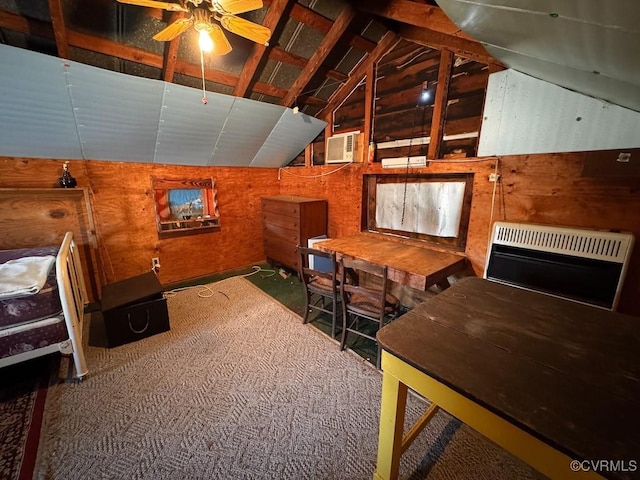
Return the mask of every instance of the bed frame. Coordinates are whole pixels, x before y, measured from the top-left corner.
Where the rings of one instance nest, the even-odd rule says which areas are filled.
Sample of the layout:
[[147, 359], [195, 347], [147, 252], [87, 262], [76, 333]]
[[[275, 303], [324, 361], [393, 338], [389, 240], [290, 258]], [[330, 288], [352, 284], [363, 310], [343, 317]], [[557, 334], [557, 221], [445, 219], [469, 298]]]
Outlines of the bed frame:
[[[29, 351], [20, 353], [0, 359], [0, 367], [11, 365], [34, 358], [53, 353], [60, 352], [65, 355], [72, 355], [75, 368], [75, 377], [80, 379], [87, 374], [88, 370], [84, 354], [82, 337], [83, 331], [84, 308], [88, 300], [78, 248], [74, 241], [72, 232], [67, 232], [56, 257], [56, 277], [68, 339]], [[44, 319], [25, 325], [21, 325], [7, 330], [5, 335], [9, 336], [12, 330], [19, 332], [40, 327], [50, 323], [56, 319]]]

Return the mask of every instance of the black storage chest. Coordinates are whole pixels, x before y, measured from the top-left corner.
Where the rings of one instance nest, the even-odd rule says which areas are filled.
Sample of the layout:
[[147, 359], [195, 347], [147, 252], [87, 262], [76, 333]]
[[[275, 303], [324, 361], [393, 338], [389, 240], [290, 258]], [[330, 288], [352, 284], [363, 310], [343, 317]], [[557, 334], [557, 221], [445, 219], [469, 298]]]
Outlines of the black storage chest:
[[155, 273], [149, 271], [148, 273], [103, 286], [101, 301], [107, 347], [115, 347], [160, 333], [168, 331], [170, 327], [166, 300], [162, 294], [162, 287]]

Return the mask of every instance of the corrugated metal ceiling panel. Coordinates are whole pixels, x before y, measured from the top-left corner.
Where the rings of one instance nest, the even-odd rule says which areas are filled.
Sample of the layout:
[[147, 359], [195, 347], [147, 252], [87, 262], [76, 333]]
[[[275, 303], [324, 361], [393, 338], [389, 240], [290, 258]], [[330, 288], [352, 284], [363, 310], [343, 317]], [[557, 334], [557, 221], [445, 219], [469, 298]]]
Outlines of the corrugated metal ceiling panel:
[[122, 75], [69, 61], [68, 74], [69, 88], [83, 151], [87, 158], [135, 162], [153, 162], [164, 87], [164, 83], [132, 76]]
[[249, 166], [282, 115], [285, 108], [243, 98], [236, 98], [234, 104], [224, 125], [214, 148], [213, 154], [209, 165], [218, 166]]
[[[289, 159], [297, 157], [304, 148], [316, 138], [321, 130], [326, 126], [325, 122], [301, 113], [293, 114], [292, 110], [286, 109], [273, 130], [252, 162], [250, 166], [263, 167], [280, 167], [287, 164], [290, 160]], [[291, 131], [296, 131], [297, 135], [291, 135]]]
[[[314, 119], [310, 122], [291, 122], [284, 130], [279, 122], [284, 113], [291, 114], [290, 110], [284, 107], [216, 93], [207, 93], [209, 105], [202, 105], [202, 92], [198, 89], [117, 73], [16, 48], [0, 45], [0, 93], [3, 99], [3, 115], [0, 121], [0, 155], [45, 158], [112, 160], [130, 162], [150, 162], [191, 165], [250, 166], [260, 151], [256, 165], [282, 166], [292, 161], [306, 144], [324, 129], [325, 122]], [[268, 159], [265, 152], [269, 152], [277, 161]], [[263, 143], [268, 140], [269, 144], [262, 153]]]
[[447, 15], [467, 33], [485, 44], [489, 53], [509, 67], [550, 82], [639, 111], [640, 107], [640, 63], [634, 60], [640, 57], [640, 31], [637, 27], [637, 19], [640, 12], [640, 4], [634, 0], [621, 0], [616, 3], [616, 8], [607, 8], [601, 0], [575, 0], [560, 2], [529, 0], [437, 0], [439, 4]]
[[212, 93], [207, 94], [208, 102], [205, 106], [202, 101], [202, 91], [174, 84], [166, 84], [164, 99], [158, 132], [157, 146], [155, 158], [155, 163], [170, 164], [195, 165], [203, 166], [207, 165], [212, 155], [214, 146], [221, 132], [225, 121], [234, 103], [234, 97]]
[[2, 98], [2, 115], [0, 115], [0, 154], [8, 156], [53, 157], [75, 159], [83, 158], [78, 138], [70, 100], [65, 79], [63, 62], [59, 59], [11, 47], [0, 45], [0, 98]]

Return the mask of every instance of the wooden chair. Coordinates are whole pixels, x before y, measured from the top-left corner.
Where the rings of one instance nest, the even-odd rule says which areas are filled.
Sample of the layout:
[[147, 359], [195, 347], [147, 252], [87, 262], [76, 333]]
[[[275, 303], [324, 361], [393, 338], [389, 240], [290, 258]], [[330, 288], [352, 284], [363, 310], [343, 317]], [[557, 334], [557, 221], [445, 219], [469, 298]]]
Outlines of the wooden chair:
[[[299, 258], [299, 275], [304, 286], [305, 300], [305, 312], [303, 323], [308, 323], [310, 310], [317, 310], [331, 315], [331, 337], [336, 338], [337, 317], [340, 311], [338, 305], [340, 299], [338, 271], [335, 252], [330, 253], [307, 247], [298, 246]], [[313, 268], [310, 267], [310, 256], [314, 257]]]
[[[352, 333], [371, 340], [377, 343], [375, 336], [379, 329], [397, 316], [400, 309], [400, 300], [388, 292], [387, 266], [376, 265], [362, 260], [343, 257], [340, 262], [341, 282], [340, 288], [343, 308], [343, 328], [340, 349], [344, 351], [348, 333]], [[382, 285], [373, 287], [360, 285], [358, 281], [349, 283], [345, 281], [347, 273], [353, 270], [375, 276], [380, 280]], [[381, 346], [377, 345], [378, 350], [376, 366], [380, 369]]]

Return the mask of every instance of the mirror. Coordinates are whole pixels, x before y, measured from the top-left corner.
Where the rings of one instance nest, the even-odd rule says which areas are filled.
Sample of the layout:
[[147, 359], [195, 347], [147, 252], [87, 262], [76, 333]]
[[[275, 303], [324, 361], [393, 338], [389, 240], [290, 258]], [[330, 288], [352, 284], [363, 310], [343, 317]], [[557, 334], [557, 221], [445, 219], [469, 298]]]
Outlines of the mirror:
[[220, 222], [215, 185], [215, 180], [211, 178], [203, 179], [173, 179], [152, 177], [155, 206], [156, 220], [158, 235], [160, 239], [220, 230]]

